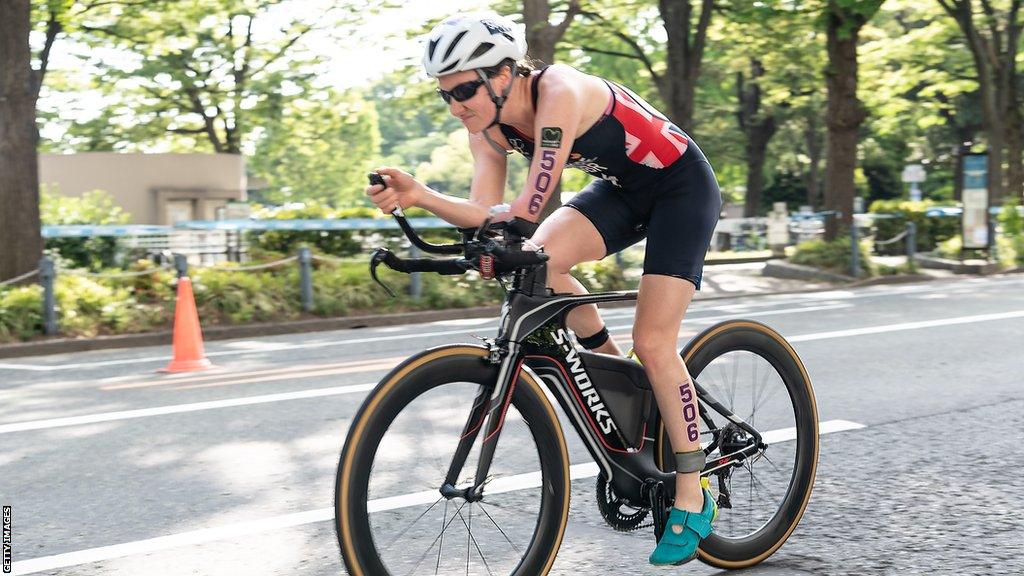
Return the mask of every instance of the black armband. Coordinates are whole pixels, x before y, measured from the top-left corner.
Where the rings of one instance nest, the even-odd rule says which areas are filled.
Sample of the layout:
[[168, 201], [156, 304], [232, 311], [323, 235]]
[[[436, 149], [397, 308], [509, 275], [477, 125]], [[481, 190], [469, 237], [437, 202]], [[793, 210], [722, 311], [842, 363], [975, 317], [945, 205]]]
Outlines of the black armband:
[[610, 336], [606, 326], [595, 334], [588, 337], [577, 337], [578, 342], [586, 349], [591, 350], [598, 348], [607, 342]]

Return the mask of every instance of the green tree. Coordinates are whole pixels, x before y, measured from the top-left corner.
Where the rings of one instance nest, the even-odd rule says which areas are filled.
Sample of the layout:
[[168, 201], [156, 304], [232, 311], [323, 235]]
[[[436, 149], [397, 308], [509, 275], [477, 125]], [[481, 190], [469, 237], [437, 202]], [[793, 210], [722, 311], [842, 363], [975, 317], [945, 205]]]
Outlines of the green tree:
[[[40, 208], [41, 220], [44, 225], [91, 225], [126, 224], [131, 221], [131, 215], [116, 205], [112, 196], [101, 190], [93, 190], [77, 197], [61, 196], [57, 190], [48, 190], [45, 186], [40, 193]], [[77, 267], [90, 267], [96, 269], [114, 265], [117, 249], [117, 239], [113, 237], [89, 237], [85, 238], [50, 238], [45, 243], [47, 251], [54, 251]]]
[[[131, 149], [137, 145], [165, 141], [181, 143], [189, 149], [238, 154], [257, 123], [261, 108], [273, 94], [300, 92], [308, 88], [316, 72], [317, 59], [300, 51], [300, 40], [318, 27], [332, 23], [332, 15], [303, 19], [291, 16], [282, 0], [154, 0], [110, 5], [100, 2], [79, 23], [77, 40], [96, 50], [114, 50], [121, 57], [104, 59], [97, 55], [88, 56], [86, 64], [99, 70], [94, 86], [118, 104], [109, 107], [104, 120], [110, 125], [123, 128], [121, 138], [112, 133], [114, 149]], [[85, 125], [85, 132], [95, 134], [95, 126]], [[271, 28], [263, 23], [281, 23]], [[71, 138], [82, 132], [71, 130]]]
[[[992, 204], [1000, 203], [1004, 195], [1019, 196], [1024, 194], [1024, 115], [1022, 108], [1018, 54], [1021, 48], [1021, 34], [1024, 29], [1024, 18], [1021, 14], [1022, 0], [981, 0], [978, 6], [971, 0], [936, 0], [957, 23], [964, 35], [974, 61], [976, 76], [979, 87], [984, 128], [988, 143], [988, 179]], [[1007, 165], [1004, 183], [1004, 161]]]
[[853, 199], [855, 195], [855, 170], [857, 162], [858, 130], [868, 114], [858, 97], [858, 68], [857, 47], [861, 29], [877, 12], [884, 0], [828, 0], [823, 13], [825, 23], [828, 60], [826, 83], [828, 90], [828, 125], [825, 208], [839, 213], [840, 217], [827, 220], [825, 239], [832, 240], [838, 236], [838, 226], [848, 230], [853, 222]]
[[378, 127], [378, 116], [374, 104], [351, 92], [343, 94], [326, 90], [318, 99], [304, 98], [282, 102], [279, 109], [265, 118], [265, 126], [259, 132], [249, 167], [251, 173], [266, 180], [270, 186], [260, 194], [263, 201], [284, 202], [299, 200], [314, 200], [336, 206], [355, 206], [368, 204], [362, 192], [365, 185], [367, 173], [379, 163], [381, 138]]
[[[5, 280], [28, 272], [36, 268], [43, 246], [40, 229], [38, 164], [37, 153], [39, 134], [35, 122], [37, 103], [53, 45], [61, 30], [68, 3], [53, 1], [33, 13], [29, 0], [0, 1], [0, 222], [0, 244], [5, 248], [0, 253], [0, 280]], [[34, 22], [43, 29], [45, 43], [38, 56], [39, 66], [34, 68], [30, 37]]]

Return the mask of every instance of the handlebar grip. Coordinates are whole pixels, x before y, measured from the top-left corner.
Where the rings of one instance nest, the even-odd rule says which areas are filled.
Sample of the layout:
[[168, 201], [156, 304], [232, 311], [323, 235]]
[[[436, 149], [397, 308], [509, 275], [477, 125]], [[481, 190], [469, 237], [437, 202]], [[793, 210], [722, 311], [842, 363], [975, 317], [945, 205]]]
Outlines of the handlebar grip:
[[468, 268], [467, 264], [461, 259], [444, 259], [440, 260], [428, 259], [403, 259], [389, 252], [383, 257], [383, 263], [393, 270], [404, 273], [421, 272], [433, 272], [445, 275], [457, 275], [465, 273]]
[[535, 251], [511, 251], [500, 249], [492, 251], [504, 268], [512, 268], [533, 266], [541, 264], [545, 262], [549, 259], [549, 255], [543, 252]]

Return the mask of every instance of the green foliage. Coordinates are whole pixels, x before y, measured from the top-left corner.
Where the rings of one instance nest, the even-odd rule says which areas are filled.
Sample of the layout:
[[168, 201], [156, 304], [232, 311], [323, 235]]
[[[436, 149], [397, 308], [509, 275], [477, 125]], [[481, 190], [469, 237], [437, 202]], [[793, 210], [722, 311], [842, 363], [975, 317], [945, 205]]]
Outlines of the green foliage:
[[[284, 256], [295, 255], [299, 247], [308, 246], [316, 253], [340, 257], [350, 257], [365, 253], [373, 247], [384, 245], [394, 248], [408, 243], [400, 229], [383, 229], [375, 231], [338, 230], [328, 231], [315, 230], [303, 231], [256, 231], [247, 233], [251, 256], [258, 261], [279, 259]], [[252, 214], [255, 218], [284, 220], [366, 218], [386, 219], [391, 217], [381, 213], [378, 209], [367, 207], [335, 208], [314, 201], [306, 203], [296, 203], [274, 208], [257, 207]], [[458, 240], [458, 233], [449, 228], [436, 229], [424, 229], [418, 230], [427, 241], [449, 243]], [[434, 216], [423, 209], [413, 208], [405, 211], [406, 216], [410, 218]]]
[[322, 96], [302, 100], [294, 99], [282, 104], [268, 116], [249, 166], [251, 173], [268, 181], [269, 188], [259, 193], [260, 200], [278, 203], [298, 200], [312, 201], [339, 206], [370, 206], [363, 192], [366, 182], [366, 173], [378, 166], [380, 157], [380, 137], [377, 112], [372, 101], [365, 100], [350, 92], [345, 94], [329, 91]]
[[805, 183], [798, 175], [787, 171], [774, 173], [764, 190], [761, 207], [763, 211], [770, 211], [774, 202], [786, 202], [788, 210], [794, 211], [807, 204], [807, 191]]
[[[852, 267], [852, 259], [851, 240], [849, 236], [841, 236], [832, 241], [818, 240], [805, 241], [796, 245], [793, 255], [788, 258], [794, 263], [814, 267], [830, 272], [839, 274], [850, 275]], [[876, 271], [871, 259], [871, 247], [869, 241], [862, 241], [859, 245], [859, 259], [858, 263], [862, 273], [868, 276], [875, 275]]]
[[43, 295], [41, 286], [34, 285], [11, 288], [0, 288], [0, 342], [7, 342], [19, 340], [26, 340], [43, 332]]
[[192, 276], [197, 308], [203, 321], [215, 324], [230, 324], [293, 319], [299, 316], [300, 304], [298, 272], [294, 265], [278, 270], [247, 272], [233, 272], [228, 264], [215, 267], [196, 270]]
[[1024, 235], [1024, 220], [1019, 209], [1020, 203], [1018, 198], [1014, 197], [1010, 197], [1005, 200], [998, 217], [1004, 234], [1008, 236], [1019, 236]]
[[1019, 209], [1020, 203], [1016, 197], [1010, 197], [1005, 202], [1000, 212], [999, 221], [1001, 225], [1003, 236], [999, 238], [1001, 242], [999, 246], [1001, 253], [1006, 253], [1006, 260], [1011, 262], [1017, 266], [1024, 266], [1024, 220]]
[[[916, 225], [916, 250], [929, 253], [936, 245], [958, 234], [960, 230], [960, 219], [950, 217], [925, 217], [925, 210], [936, 205], [934, 201], [928, 199], [916, 202], [905, 200], [884, 200], [873, 202], [868, 209], [869, 213], [896, 215], [896, 218], [875, 219], [876, 237], [882, 241], [895, 237], [906, 229], [906, 222], [911, 221]], [[905, 253], [905, 245], [899, 243], [879, 247], [881, 253]]]
[[586, 287], [589, 292], [599, 292], [625, 290], [635, 288], [626, 279], [621, 268], [616, 266], [614, 258], [607, 258], [600, 261], [580, 264], [573, 269], [572, 274], [577, 279]]
[[[249, 233], [249, 243], [259, 250], [279, 254], [294, 255], [299, 246], [306, 245], [322, 253], [338, 256], [350, 256], [362, 252], [362, 245], [355, 237], [353, 231], [317, 231], [258, 231]], [[355, 208], [340, 210], [312, 201], [304, 204], [296, 204], [274, 209], [258, 209], [252, 213], [254, 217], [264, 219], [290, 220], [297, 219], [329, 219], [351, 217], [372, 218], [380, 214], [373, 208]]]
[[[101, 190], [92, 190], [79, 197], [62, 196], [58, 191], [42, 186], [40, 192], [40, 216], [43, 225], [96, 225], [125, 224], [131, 221], [131, 215], [121, 209], [109, 194]], [[57, 254], [65, 261], [65, 265], [95, 269], [114, 265], [117, 251], [117, 240], [113, 237], [89, 237], [87, 238], [51, 238], [46, 240], [45, 246], [47, 250]]]

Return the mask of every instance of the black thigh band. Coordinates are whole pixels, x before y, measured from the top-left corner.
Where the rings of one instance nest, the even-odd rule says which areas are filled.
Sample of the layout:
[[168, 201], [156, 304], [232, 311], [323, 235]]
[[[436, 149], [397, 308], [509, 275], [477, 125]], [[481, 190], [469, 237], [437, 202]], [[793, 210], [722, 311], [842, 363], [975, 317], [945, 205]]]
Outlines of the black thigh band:
[[595, 334], [588, 337], [577, 337], [578, 342], [586, 349], [591, 350], [600, 347], [609, 340], [609, 333], [606, 326]]

